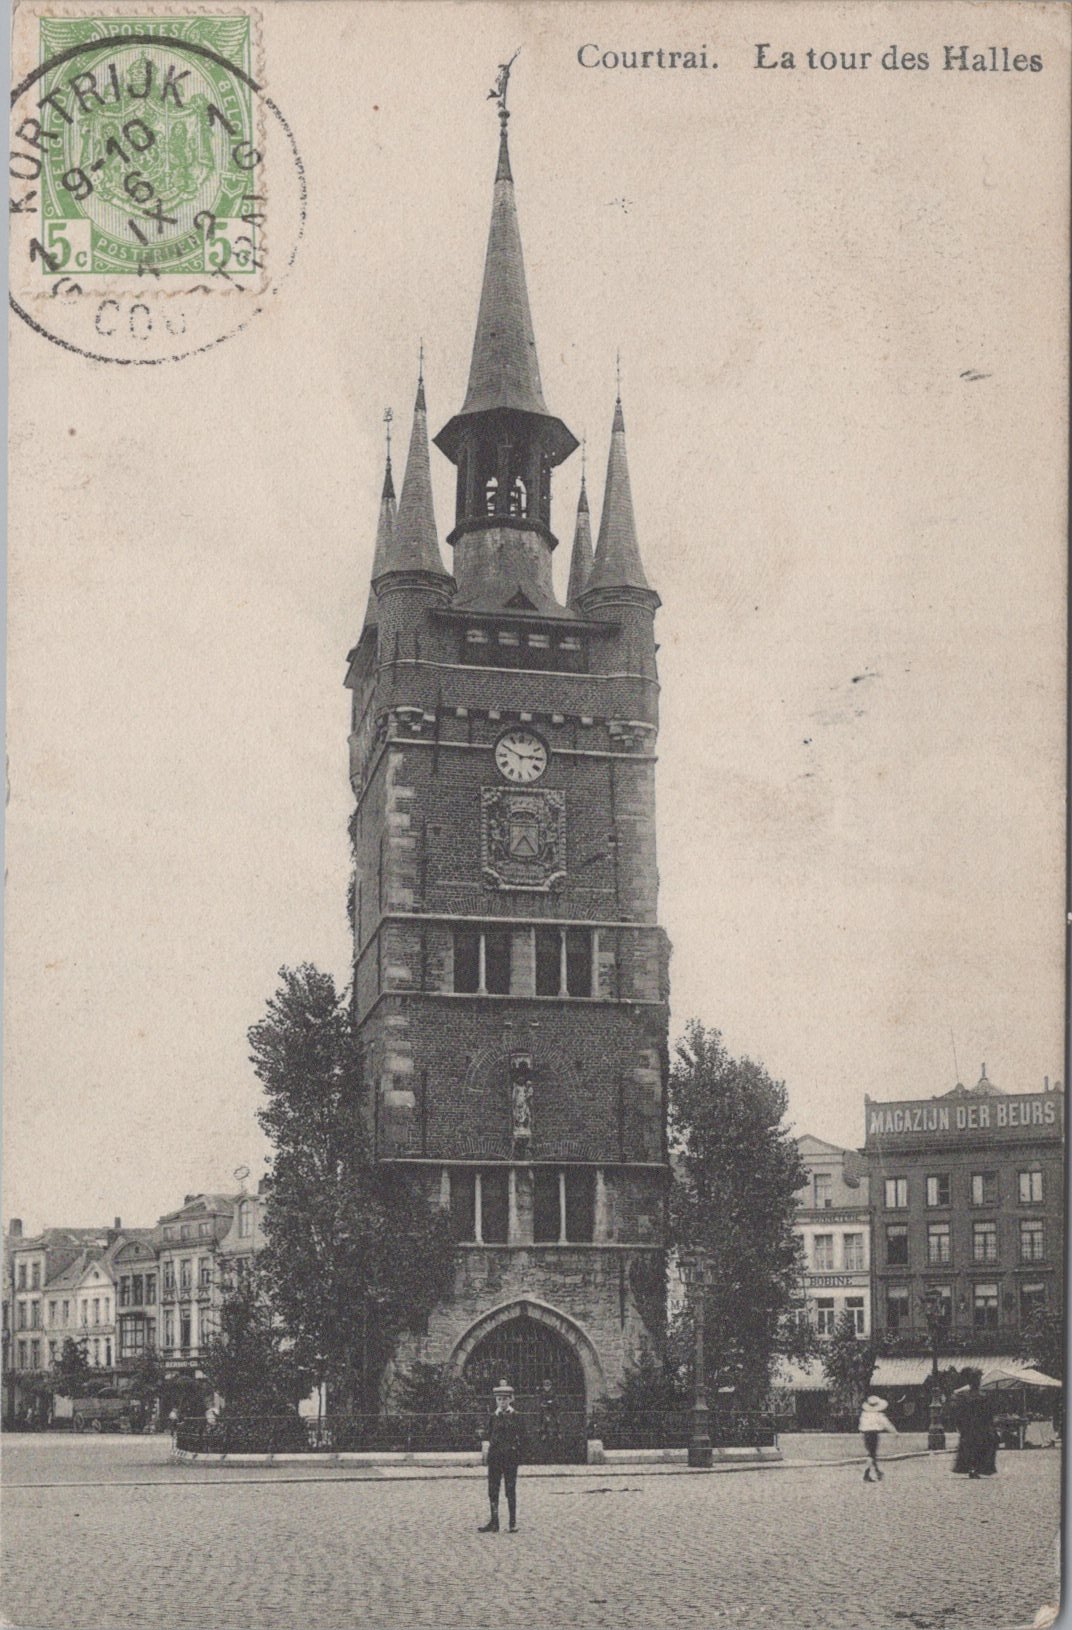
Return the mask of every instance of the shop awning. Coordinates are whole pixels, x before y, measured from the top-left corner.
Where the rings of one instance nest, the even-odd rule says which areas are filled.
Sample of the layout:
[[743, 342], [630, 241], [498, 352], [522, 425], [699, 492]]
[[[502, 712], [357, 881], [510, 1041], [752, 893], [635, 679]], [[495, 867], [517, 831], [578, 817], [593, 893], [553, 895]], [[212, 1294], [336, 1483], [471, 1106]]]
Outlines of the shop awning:
[[983, 1373], [981, 1385], [985, 1390], [1005, 1389], [1018, 1386], [1033, 1386], [1051, 1389], [1061, 1387], [1061, 1382], [1029, 1366], [1021, 1365], [1002, 1366], [990, 1365]]
[[[925, 1384], [933, 1369], [932, 1358], [926, 1357], [887, 1356], [878, 1358], [871, 1382], [872, 1387], [917, 1386]], [[994, 1355], [986, 1357], [959, 1354], [939, 1357], [939, 1369], [943, 1371], [953, 1368], [959, 1371], [966, 1367], [987, 1371], [995, 1370], [1024, 1372], [1028, 1369], [1022, 1362], [1010, 1356]]]
[[783, 1358], [772, 1376], [774, 1386], [784, 1388], [796, 1392], [812, 1392], [829, 1391], [830, 1384], [823, 1370], [821, 1363], [807, 1364], [796, 1363]]

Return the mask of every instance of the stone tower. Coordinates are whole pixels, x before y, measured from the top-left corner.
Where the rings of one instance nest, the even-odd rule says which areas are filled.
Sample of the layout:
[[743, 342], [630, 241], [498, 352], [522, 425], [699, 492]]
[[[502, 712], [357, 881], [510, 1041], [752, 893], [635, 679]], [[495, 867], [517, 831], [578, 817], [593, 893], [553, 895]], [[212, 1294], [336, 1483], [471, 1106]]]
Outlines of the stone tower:
[[558, 1398], [579, 1410], [616, 1389], [630, 1363], [661, 1345], [665, 1243], [668, 942], [657, 921], [655, 778], [658, 690], [653, 619], [660, 600], [645, 580], [633, 514], [622, 403], [615, 403], [601, 521], [594, 553], [583, 481], [565, 606], [553, 590], [552, 472], [579, 444], [544, 401], [526, 286], [503, 103], [482, 295], [465, 402], [434, 439], [457, 473], [450, 571], [443, 561], [433, 508], [424, 380], [419, 379], [406, 467], [396, 511], [390, 459], [381, 502], [368, 611], [345, 681], [352, 692], [354, 1006], [370, 1090], [369, 1111], [377, 1158], [409, 1164], [449, 1214], [458, 1244], [453, 1295], [431, 1315], [426, 1334], [398, 1359], [448, 1363], [482, 1389], [506, 1372], [524, 1403], [548, 1377]]

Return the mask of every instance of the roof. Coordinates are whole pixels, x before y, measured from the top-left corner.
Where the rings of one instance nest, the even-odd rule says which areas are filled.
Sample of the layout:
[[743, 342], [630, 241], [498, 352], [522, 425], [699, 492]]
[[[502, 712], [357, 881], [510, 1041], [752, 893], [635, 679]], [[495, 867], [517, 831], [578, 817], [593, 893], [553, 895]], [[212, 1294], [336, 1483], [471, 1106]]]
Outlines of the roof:
[[598, 588], [634, 588], [650, 592], [642, 564], [637, 540], [626, 452], [624, 417], [620, 397], [615, 404], [602, 512], [593, 569], [585, 588], [586, 595]]
[[[388, 570], [391, 556], [396, 516], [396, 505], [390, 451], [388, 447], [383, 485], [378, 516], [370, 585], [374, 585], [377, 578]], [[377, 618], [375, 588], [370, 586], [369, 596], [364, 623], [365, 628], [375, 625]]]
[[848, 1152], [844, 1147], [834, 1145], [811, 1134], [801, 1134], [795, 1140], [802, 1154], [809, 1153], [818, 1153], [842, 1156]]
[[570, 568], [566, 603], [573, 604], [584, 591], [592, 572], [594, 560], [589, 508], [585, 478], [582, 474]]
[[423, 377], [418, 382], [407, 462], [392, 535], [385, 553], [386, 563], [378, 574], [374, 565], [374, 580], [390, 571], [421, 571], [447, 577], [439, 550], [431, 481], [425, 395]]
[[164, 1214], [160, 1217], [158, 1226], [195, 1217], [209, 1213], [225, 1212], [233, 1208], [243, 1196], [242, 1194], [207, 1193], [189, 1197], [182, 1207], [170, 1213]]
[[456, 460], [464, 420], [478, 414], [503, 410], [525, 413], [544, 420], [548, 431], [547, 446], [552, 462], [559, 463], [578, 447], [576, 439], [563, 423], [550, 414], [544, 401], [527, 289], [513, 180], [504, 118], [501, 131], [482, 287], [468, 385], [462, 408], [438, 434], [435, 442], [448, 457]]

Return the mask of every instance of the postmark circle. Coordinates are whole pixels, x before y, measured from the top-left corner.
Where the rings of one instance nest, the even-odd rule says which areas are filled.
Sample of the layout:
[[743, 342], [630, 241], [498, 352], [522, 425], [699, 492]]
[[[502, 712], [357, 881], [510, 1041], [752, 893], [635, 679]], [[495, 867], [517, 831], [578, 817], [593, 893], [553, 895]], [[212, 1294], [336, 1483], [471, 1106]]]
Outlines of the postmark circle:
[[291, 127], [254, 70], [254, 14], [38, 16], [19, 8], [23, 36], [15, 41], [15, 61], [37, 61], [12, 91], [11, 305], [41, 337], [92, 360], [137, 366], [184, 360], [244, 331], [272, 299], [295, 262], [305, 228], [306, 174]]

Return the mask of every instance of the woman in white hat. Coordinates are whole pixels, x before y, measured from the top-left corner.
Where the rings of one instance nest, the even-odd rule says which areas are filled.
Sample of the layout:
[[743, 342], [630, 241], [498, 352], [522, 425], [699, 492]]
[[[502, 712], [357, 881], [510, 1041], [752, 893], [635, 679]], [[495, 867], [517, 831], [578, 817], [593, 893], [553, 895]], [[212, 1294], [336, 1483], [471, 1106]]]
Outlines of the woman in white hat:
[[859, 1424], [869, 1461], [864, 1474], [864, 1482], [870, 1482], [882, 1479], [883, 1475], [877, 1460], [879, 1435], [883, 1433], [896, 1433], [896, 1429], [887, 1417], [888, 1403], [874, 1393], [865, 1399], [862, 1409]]

